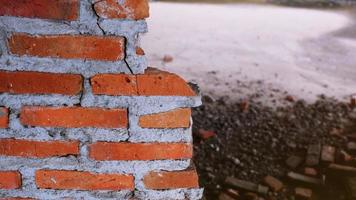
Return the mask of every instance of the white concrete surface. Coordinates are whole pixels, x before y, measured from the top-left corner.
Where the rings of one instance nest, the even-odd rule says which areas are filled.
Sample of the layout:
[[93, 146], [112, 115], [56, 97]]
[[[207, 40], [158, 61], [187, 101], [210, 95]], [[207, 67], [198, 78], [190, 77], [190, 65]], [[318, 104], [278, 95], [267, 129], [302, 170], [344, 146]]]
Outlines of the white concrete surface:
[[[342, 99], [356, 92], [356, 34], [353, 39], [351, 34], [343, 34], [343, 29], [349, 31], [347, 27], [351, 25], [352, 21], [345, 11], [335, 11], [280, 7], [276, 6], [237, 4], [195, 4], [161, 3], [151, 3], [151, 16], [148, 21], [149, 32], [142, 40], [143, 46], [149, 59], [150, 65], [178, 73], [187, 79], [197, 81], [204, 92], [219, 96], [226, 95], [242, 99], [245, 94], [259, 91], [261, 87], [268, 89], [281, 90], [310, 101], [315, 99], [317, 94], [324, 94]], [[175, 61], [163, 64], [162, 59], [165, 54], [173, 56]], [[256, 82], [263, 83], [240, 90], [244, 86], [238, 80], [243, 83]]]

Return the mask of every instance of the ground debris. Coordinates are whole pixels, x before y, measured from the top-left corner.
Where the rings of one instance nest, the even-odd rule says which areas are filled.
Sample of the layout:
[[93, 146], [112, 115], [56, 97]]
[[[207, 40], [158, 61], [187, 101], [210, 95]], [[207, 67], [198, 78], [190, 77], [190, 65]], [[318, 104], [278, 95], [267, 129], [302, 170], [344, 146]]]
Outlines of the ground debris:
[[291, 179], [297, 181], [303, 182], [309, 184], [315, 185], [319, 185], [323, 184], [323, 181], [319, 179], [307, 176], [293, 172], [289, 172], [287, 176]]
[[321, 148], [321, 144], [313, 144], [309, 146], [308, 149], [306, 161], [306, 165], [309, 166], [315, 166], [319, 164], [320, 158]]
[[[341, 200], [345, 194], [343, 189], [337, 189], [341, 184], [330, 185], [329, 168], [329, 164], [352, 165], [355, 160], [347, 149], [348, 135], [355, 134], [356, 120], [356, 112], [347, 104], [324, 97], [313, 104], [307, 104], [303, 101], [295, 99], [294, 103], [288, 103], [287, 106], [274, 108], [264, 106], [260, 102], [255, 102], [253, 98], [235, 102], [228, 101], [224, 98], [206, 102], [201, 107], [194, 109], [193, 114], [194, 121], [193, 132], [198, 133], [199, 129], [208, 130], [214, 130], [217, 134], [209, 139], [202, 142], [198, 134], [194, 134], [195, 140], [194, 156], [198, 170], [201, 176], [202, 184], [205, 188], [205, 197], [209, 200], [216, 200], [222, 192], [228, 194], [227, 189], [238, 189], [243, 200], [247, 191], [224, 183], [228, 177], [234, 177], [238, 180], [246, 180], [255, 187], [259, 185], [268, 185], [271, 189], [265, 196], [255, 191], [251, 191], [267, 200], [278, 200], [293, 199], [295, 187], [319, 186], [313, 191], [321, 200]], [[283, 181], [283, 188], [277, 192], [263, 180], [267, 175]], [[318, 163], [311, 168], [315, 170], [306, 170], [305, 161], [308, 157], [308, 150], [312, 145], [316, 145], [315, 151], [310, 149], [309, 154], [318, 159]], [[308, 183], [302, 180], [296, 180], [288, 177], [290, 171], [307, 178], [313, 183]], [[329, 192], [321, 193], [316, 189], [320, 186], [327, 187]], [[247, 110], [241, 106], [245, 101], [250, 102]]]
[[311, 189], [304, 188], [298, 187], [299, 188], [295, 188], [295, 194], [298, 198], [299, 199], [304, 200], [308, 200], [312, 198], [313, 192]]
[[278, 192], [276, 191], [280, 191], [283, 187], [283, 183], [281, 181], [274, 177], [270, 176], [266, 176], [264, 179], [264, 181], [272, 190]]
[[327, 145], [325, 145], [322, 147], [321, 160], [325, 162], [329, 162], [331, 163], [335, 162], [335, 154], [336, 150], [335, 147]]
[[293, 156], [295, 155], [291, 156], [286, 160], [287, 167], [288, 166], [293, 169], [297, 168], [301, 163], [302, 165], [303, 160], [304, 160], [303, 158], [299, 156]]
[[247, 191], [256, 192], [262, 194], [267, 194], [268, 192], [268, 188], [264, 186], [256, 184], [255, 184], [251, 182], [246, 181], [237, 179], [232, 177], [228, 177], [227, 179], [226, 177], [225, 183], [230, 186], [238, 189], [242, 189]]

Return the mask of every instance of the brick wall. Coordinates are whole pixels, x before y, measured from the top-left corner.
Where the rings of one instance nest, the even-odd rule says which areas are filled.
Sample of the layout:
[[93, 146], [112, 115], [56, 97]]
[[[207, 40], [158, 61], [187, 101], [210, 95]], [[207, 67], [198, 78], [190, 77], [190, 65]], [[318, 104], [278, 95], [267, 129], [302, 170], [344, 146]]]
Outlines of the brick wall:
[[191, 108], [201, 104], [199, 94], [179, 76], [152, 68], [147, 68], [147, 63], [139, 41], [140, 35], [148, 31], [145, 19], [149, 16], [147, 0], [0, 0], [0, 199], [175, 199], [201, 199], [202, 192], [198, 184], [198, 177], [191, 160], [193, 152], [191, 129]]

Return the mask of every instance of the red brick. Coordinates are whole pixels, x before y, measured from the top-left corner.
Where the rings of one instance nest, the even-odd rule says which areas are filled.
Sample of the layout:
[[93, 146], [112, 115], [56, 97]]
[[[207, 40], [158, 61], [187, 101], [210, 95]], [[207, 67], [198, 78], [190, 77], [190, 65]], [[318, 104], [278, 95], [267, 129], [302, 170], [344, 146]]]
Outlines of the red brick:
[[21, 179], [21, 175], [19, 172], [15, 171], [0, 171], [0, 189], [17, 189], [21, 187], [22, 183]]
[[12, 72], [0, 71], [0, 92], [5, 92], [15, 94], [50, 94], [75, 95], [82, 91], [82, 85], [83, 79], [80, 75], [64, 74], [47, 73], [33, 72]]
[[22, 108], [20, 116], [21, 123], [24, 125], [46, 127], [54, 127], [75, 128], [86, 127], [109, 128], [125, 128], [128, 124], [127, 113], [127, 109], [115, 109], [95, 108], [73, 107], [27, 107]]
[[145, 74], [139, 75], [113, 74], [100, 74], [92, 77], [91, 81], [94, 94], [99, 95], [107, 95], [138, 96], [136, 95], [145, 96], [195, 96], [195, 93], [187, 83], [183, 79], [176, 75], [170, 73], [157, 70], [151, 68], [147, 70]]
[[89, 152], [90, 158], [97, 160], [153, 160], [176, 159], [188, 159], [192, 157], [192, 148], [191, 144], [181, 143], [114, 143], [102, 142], [98, 142], [90, 145]]
[[94, 4], [94, 8], [98, 16], [103, 17], [101, 18], [122, 19], [132, 19], [137, 20], [144, 19], [149, 17], [149, 5], [148, 0], [123, 0], [123, 4], [119, 4], [117, 0], [101, 0]]
[[71, 171], [51, 170], [40, 170], [36, 172], [35, 178], [36, 184], [39, 188], [48, 189], [66, 189], [89, 190], [109, 190], [113, 191], [122, 190], [134, 190], [134, 178], [132, 175], [112, 174], [96, 174], [88, 172]]
[[92, 60], [115, 61], [120, 60], [124, 58], [124, 38], [120, 37], [106, 36], [108, 37], [98, 36], [70, 35], [49, 35], [35, 36], [24, 34], [15, 34], [10, 37], [8, 42], [11, 53], [20, 56], [28, 55], [26, 56], [49, 57], [71, 59], [85, 59]]
[[136, 54], [141, 56], [145, 55], [145, 53], [143, 49], [139, 47], [137, 47], [136, 50]]
[[91, 78], [92, 92], [95, 94], [115, 95], [136, 96], [137, 94], [137, 82], [136, 77], [135, 75], [115, 74], [100, 74]]
[[137, 75], [138, 91], [138, 95], [149, 96], [194, 96], [196, 95], [192, 88], [187, 84], [185, 80], [178, 76], [178, 75], [162, 71], [157, 70], [149, 67], [144, 75]]
[[8, 128], [9, 118], [9, 112], [7, 108], [0, 107], [0, 128]]
[[38, 18], [60, 20], [68, 20], [72, 21], [77, 19], [79, 14], [79, 0], [0, 0], [0, 16], [14, 16], [19, 17]]
[[199, 186], [198, 180], [198, 176], [195, 170], [189, 170], [191, 171], [187, 171], [165, 172], [151, 172], [146, 175], [145, 175], [143, 180], [144, 184], [147, 189], [159, 190], [166, 189], [190, 188], [198, 188]]
[[191, 109], [187, 108], [181, 108], [170, 111], [161, 113], [160, 113], [141, 116], [139, 119], [139, 125], [144, 128], [186, 128], [190, 126]]
[[0, 139], [0, 155], [7, 156], [31, 157], [44, 158], [57, 156], [78, 155], [79, 153], [79, 141], [34, 141], [15, 139]]

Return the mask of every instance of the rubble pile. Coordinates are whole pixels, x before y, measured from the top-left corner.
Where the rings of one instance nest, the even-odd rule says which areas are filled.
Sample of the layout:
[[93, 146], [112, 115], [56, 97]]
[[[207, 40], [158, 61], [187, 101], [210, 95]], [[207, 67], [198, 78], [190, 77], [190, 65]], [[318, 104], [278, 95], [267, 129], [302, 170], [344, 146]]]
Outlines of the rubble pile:
[[349, 200], [356, 199], [356, 110], [353, 97], [349, 103], [340, 102], [334, 99], [322, 96], [314, 104], [308, 104], [301, 100], [293, 99], [289, 97], [285, 98], [285, 106], [274, 108], [266, 106], [251, 99], [232, 103], [225, 99], [213, 100], [209, 97], [205, 97], [204, 105], [193, 112], [193, 117], [195, 122], [193, 130], [195, 138], [195, 157], [202, 183], [206, 189], [205, 194], [206, 199], [228, 200], [232, 199], [243, 200], [285, 200], [290, 199]]

